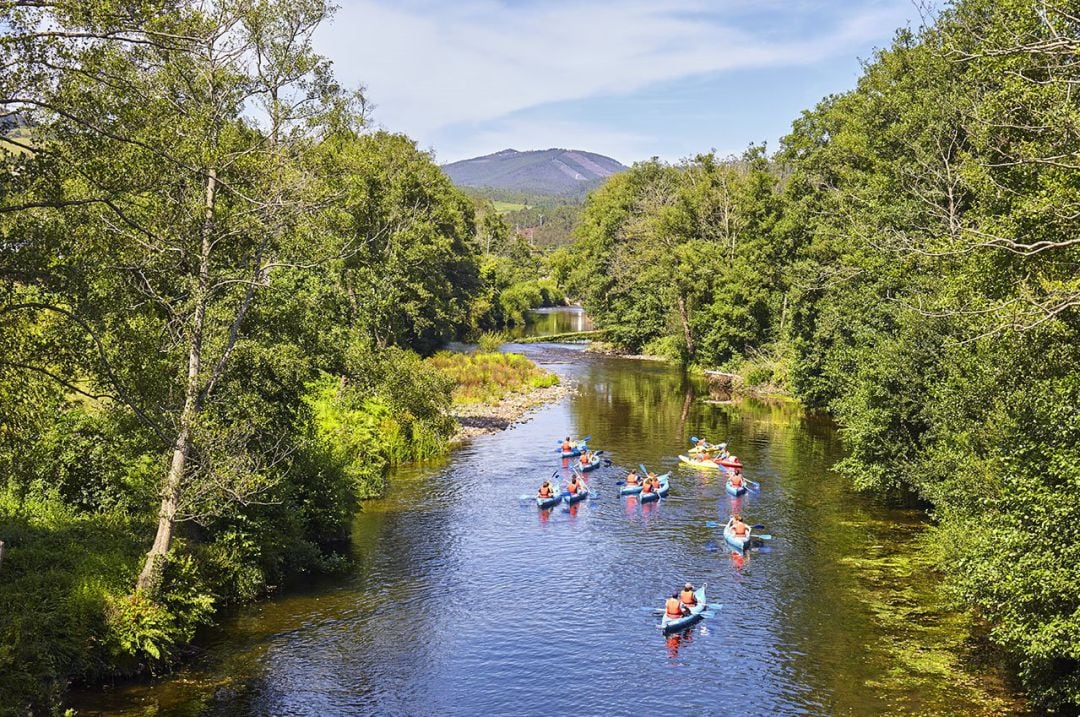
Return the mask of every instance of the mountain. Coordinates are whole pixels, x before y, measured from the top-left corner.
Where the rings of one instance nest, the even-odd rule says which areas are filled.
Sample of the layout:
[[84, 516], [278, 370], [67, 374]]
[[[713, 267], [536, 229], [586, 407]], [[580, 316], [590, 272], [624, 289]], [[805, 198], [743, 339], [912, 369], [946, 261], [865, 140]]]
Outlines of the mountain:
[[513, 149], [507, 149], [496, 153], [446, 164], [442, 168], [455, 184], [465, 187], [498, 189], [541, 195], [581, 195], [597, 186], [607, 177], [628, 168], [616, 160], [599, 154], [574, 150], [552, 149], [521, 152]]

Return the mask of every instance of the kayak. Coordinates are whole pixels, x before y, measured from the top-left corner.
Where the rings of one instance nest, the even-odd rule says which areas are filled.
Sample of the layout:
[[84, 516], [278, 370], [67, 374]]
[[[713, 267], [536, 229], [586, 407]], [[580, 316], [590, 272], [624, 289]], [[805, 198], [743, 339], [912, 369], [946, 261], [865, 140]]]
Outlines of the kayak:
[[582, 500], [588, 496], [589, 492], [588, 488], [584, 486], [575, 494], [569, 495], [564, 494], [563, 498], [567, 504], [573, 504]]
[[679, 461], [697, 468], [706, 469], [720, 469], [719, 465], [711, 460], [707, 461], [698, 460], [685, 455], [679, 455]]
[[555, 449], [556, 454], [560, 454], [565, 458], [572, 458], [576, 456], [580, 456], [582, 451], [586, 448], [589, 448], [589, 441], [580, 441], [574, 445], [570, 450], [563, 450], [562, 445]]
[[552, 508], [562, 502], [563, 502], [563, 496], [556, 491], [554, 496], [550, 498], [542, 498], [537, 495], [537, 508]]
[[718, 445], [711, 445], [704, 447], [693, 446], [688, 452], [691, 455], [696, 455], [708, 451], [710, 452], [715, 451], [721, 447]]
[[737, 487], [732, 484], [729, 479], [726, 483], [725, 488], [727, 493], [731, 495], [736, 497], [746, 493], [747, 489], [745, 483]]
[[746, 549], [750, 545], [752, 538], [752, 529], [748, 532], [747, 536], [741, 538], [736, 536], [730, 523], [724, 527], [724, 537], [726, 542], [732, 547], [742, 551]]
[[602, 459], [598, 456], [594, 456], [588, 464], [582, 465], [578, 462], [575, 466], [580, 472], [590, 472], [600, 467]]
[[640, 483], [636, 485], [625, 485], [621, 487], [620, 492], [621, 495], [635, 495], [640, 493], [642, 489], [642, 485]]
[[694, 607], [690, 608], [690, 614], [681, 618], [671, 619], [665, 614], [661, 623], [661, 627], [665, 636], [684, 630], [692, 626], [698, 622], [703, 618], [703, 614], [707, 607], [705, 590], [707, 585], [703, 585], [694, 592], [697, 603]]
[[742, 464], [740, 460], [736, 457], [730, 457], [730, 458], [719, 459], [719, 464], [724, 467], [731, 468], [742, 468]]
[[662, 474], [664, 475], [658, 476], [659, 484], [657, 491], [649, 493], [643, 493], [639, 496], [642, 503], [656, 500], [667, 495], [670, 489], [668, 478], [669, 474]]

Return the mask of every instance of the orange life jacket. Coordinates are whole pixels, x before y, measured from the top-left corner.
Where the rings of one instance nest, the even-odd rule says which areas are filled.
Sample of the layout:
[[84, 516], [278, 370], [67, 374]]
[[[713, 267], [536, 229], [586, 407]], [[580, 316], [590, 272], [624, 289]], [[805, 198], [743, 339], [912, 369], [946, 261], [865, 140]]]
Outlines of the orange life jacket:
[[740, 522], [736, 522], [733, 527], [733, 531], [737, 537], [744, 537], [748, 534], [749, 530], [748, 526], [744, 523]]
[[539, 490], [539, 496], [542, 498], [547, 498], [551, 497], [552, 492], [550, 487], [542, 486]]
[[646, 480], [643, 485], [642, 493], [653, 493], [653, 482], [650, 480]]
[[574, 482], [570, 482], [567, 487], [568, 492], [572, 495], [575, 495], [578, 491], [580, 483]]
[[565, 452], [570, 452], [574, 449], [571, 443], [567, 441], [564, 441], [562, 445], [562, 451]]
[[668, 598], [666, 601], [665, 611], [669, 618], [679, 618], [683, 617], [680, 601], [676, 598]]
[[638, 477], [634, 474], [629, 474], [626, 479], [626, 485], [633, 486], [638, 484]]
[[732, 485], [736, 487], [742, 486], [743, 482], [741, 475], [735, 474], [729, 479]]
[[694, 591], [683, 589], [680, 594], [680, 599], [682, 603], [686, 605], [691, 607], [696, 605], [696, 597]]

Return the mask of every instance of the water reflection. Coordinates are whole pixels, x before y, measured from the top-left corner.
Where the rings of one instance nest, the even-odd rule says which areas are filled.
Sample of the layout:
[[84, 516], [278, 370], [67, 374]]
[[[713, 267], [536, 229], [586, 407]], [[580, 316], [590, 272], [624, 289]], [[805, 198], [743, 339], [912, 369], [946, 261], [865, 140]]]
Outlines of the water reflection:
[[590, 331], [594, 328], [592, 322], [580, 307], [563, 307], [534, 309], [527, 312], [527, 325], [512, 328], [508, 333], [511, 338], [546, 336]]

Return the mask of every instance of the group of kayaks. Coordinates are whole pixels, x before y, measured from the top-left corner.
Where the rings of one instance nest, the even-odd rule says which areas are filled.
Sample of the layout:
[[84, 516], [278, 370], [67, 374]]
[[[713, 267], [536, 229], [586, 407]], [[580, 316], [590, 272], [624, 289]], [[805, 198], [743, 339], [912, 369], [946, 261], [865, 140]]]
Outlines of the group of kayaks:
[[[546, 497], [536, 496], [536, 504], [541, 509], [549, 509], [561, 503], [574, 504], [587, 498], [591, 491], [579, 479], [581, 474], [595, 470], [606, 462], [602, 457], [603, 451], [590, 451], [588, 444], [590, 436], [576, 441], [563, 440], [556, 450], [563, 459], [582, 458], [571, 466], [575, 473], [575, 480], [583, 486], [575, 492], [561, 490], [557, 472], [553, 476], [554, 482], [545, 482], [552, 494]], [[691, 437], [694, 446], [684, 455], [678, 456], [681, 463], [697, 469], [712, 470], [724, 470], [728, 474], [724, 491], [733, 498], [746, 494], [749, 481], [742, 477], [743, 464], [738, 457], [730, 454], [725, 444], [713, 444]], [[686, 630], [711, 613], [707, 611], [706, 584], [694, 591], [693, 606], [687, 605], [681, 618], [672, 617], [665, 612], [660, 626], [666, 636]], [[641, 503], [656, 501], [668, 495], [670, 488], [670, 472], [655, 477], [654, 489], [643, 493], [643, 483], [653, 478], [642, 465], [643, 479], [628, 485], [622, 481], [617, 483], [621, 496], [637, 496]], [[724, 527], [724, 541], [737, 551], [746, 551], [754, 541], [753, 528], [762, 526], [744, 526], [744, 534], [736, 534], [736, 519], [734, 515]], [[720, 527], [710, 521], [709, 527]], [[688, 583], [687, 592], [693, 588]], [[761, 487], [754, 483], [755, 490]]]

